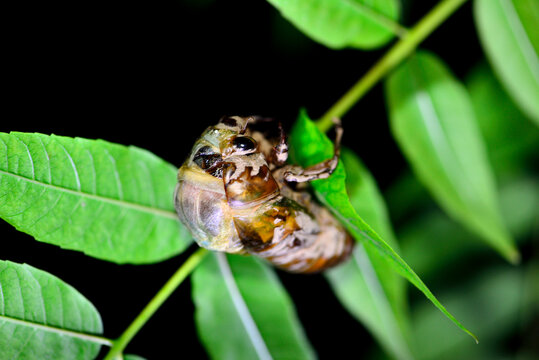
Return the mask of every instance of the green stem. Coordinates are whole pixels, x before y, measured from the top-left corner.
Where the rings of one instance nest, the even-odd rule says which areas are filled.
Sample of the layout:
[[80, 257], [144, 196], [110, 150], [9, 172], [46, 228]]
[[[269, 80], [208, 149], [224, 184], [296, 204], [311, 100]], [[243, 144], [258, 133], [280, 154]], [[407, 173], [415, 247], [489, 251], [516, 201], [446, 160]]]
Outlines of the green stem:
[[332, 118], [336, 117], [340, 118], [350, 110], [360, 98], [372, 88], [376, 83], [390, 72], [395, 67], [401, 62], [427, 37], [442, 23], [462, 5], [467, 0], [442, 0], [395, 44], [386, 53], [369, 71], [323, 115], [316, 123], [319, 129], [324, 132], [328, 131], [333, 125]]
[[113, 345], [106, 357], [105, 360], [111, 360], [120, 358], [123, 351], [130, 341], [138, 332], [155, 312], [202, 260], [208, 251], [202, 248], [200, 248], [188, 258], [152, 299], [119, 338], [113, 341]]

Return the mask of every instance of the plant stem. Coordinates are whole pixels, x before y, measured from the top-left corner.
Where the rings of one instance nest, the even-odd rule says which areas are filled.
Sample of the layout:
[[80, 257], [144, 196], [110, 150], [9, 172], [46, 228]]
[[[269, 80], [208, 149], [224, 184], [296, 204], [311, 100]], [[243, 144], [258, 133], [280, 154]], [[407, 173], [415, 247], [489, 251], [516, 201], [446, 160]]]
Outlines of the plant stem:
[[427, 37], [442, 23], [462, 5], [466, 0], [442, 0], [397, 42], [385, 54], [374, 66], [369, 69], [367, 73], [324, 114], [316, 123], [319, 129], [324, 132], [328, 131], [333, 125], [332, 118], [337, 117], [341, 117], [348, 112], [359, 99], [366, 93], [381, 79], [385, 76], [396, 66], [401, 62]]
[[111, 360], [120, 358], [123, 351], [131, 340], [155, 312], [202, 260], [208, 251], [202, 248], [200, 248], [188, 258], [165, 284], [154, 297], [146, 306], [119, 338], [113, 341], [113, 345], [106, 357], [105, 360]]

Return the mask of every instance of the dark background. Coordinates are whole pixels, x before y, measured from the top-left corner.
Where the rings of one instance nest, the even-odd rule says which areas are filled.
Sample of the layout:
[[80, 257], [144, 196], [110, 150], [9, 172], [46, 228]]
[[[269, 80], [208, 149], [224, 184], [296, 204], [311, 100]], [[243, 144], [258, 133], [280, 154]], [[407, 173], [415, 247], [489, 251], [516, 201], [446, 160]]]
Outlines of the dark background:
[[[320, 117], [385, 51], [330, 50], [309, 40], [280, 17], [275, 9], [263, 0], [239, 0], [217, 1], [176, 0], [158, 2], [124, 1], [20, 2], [6, 10], [2, 44], [2, 113], [0, 131], [27, 131], [104, 140], [145, 148], [179, 167], [199, 134], [223, 115], [262, 115], [278, 118], [289, 128], [303, 106], [313, 118]], [[97, 307], [103, 317], [106, 337], [117, 337], [193, 250], [158, 264], [141, 266], [117, 265], [37, 242], [0, 220], [1, 258], [34, 266], [54, 274], [75, 287]], [[295, 302], [298, 313], [310, 340], [322, 359], [339, 358], [352, 354], [358, 357], [370, 351], [373, 341], [368, 333], [342, 308], [321, 276], [290, 275], [278, 272]], [[377, 85], [344, 119], [344, 144], [358, 152], [384, 191], [407, 166], [390, 135], [383, 97], [383, 86]], [[128, 351], [151, 359], [174, 358], [207, 358], [198, 340], [193, 320], [193, 306], [187, 280], [156, 314], [128, 347]], [[421, 46], [441, 56], [458, 77], [463, 77], [482, 57], [472, 19], [471, 4], [467, 3]], [[403, 25], [410, 26], [430, 9], [435, 2], [404, 1]]]

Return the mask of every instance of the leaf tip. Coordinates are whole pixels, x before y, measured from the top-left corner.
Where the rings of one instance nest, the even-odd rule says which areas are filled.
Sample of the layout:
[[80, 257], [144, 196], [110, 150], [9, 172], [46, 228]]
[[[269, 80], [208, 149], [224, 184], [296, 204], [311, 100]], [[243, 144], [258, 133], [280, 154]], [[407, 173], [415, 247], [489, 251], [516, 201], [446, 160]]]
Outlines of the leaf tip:
[[470, 331], [466, 329], [465, 328], [465, 332], [472, 337], [476, 344], [477, 345], [479, 344], [479, 340], [477, 336], [473, 333]]
[[506, 260], [512, 265], [519, 265], [521, 261], [521, 255], [518, 249], [513, 244], [509, 244], [504, 250], [500, 252], [505, 260]]
[[521, 256], [518, 250], [514, 249], [507, 255], [507, 257], [509, 262], [513, 265], [519, 265], [521, 261]]

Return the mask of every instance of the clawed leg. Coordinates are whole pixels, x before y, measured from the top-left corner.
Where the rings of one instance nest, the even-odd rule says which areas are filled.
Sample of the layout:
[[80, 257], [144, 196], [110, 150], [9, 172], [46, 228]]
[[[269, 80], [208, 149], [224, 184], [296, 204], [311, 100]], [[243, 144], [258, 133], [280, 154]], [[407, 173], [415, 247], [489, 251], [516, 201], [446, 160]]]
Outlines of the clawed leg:
[[343, 131], [340, 119], [334, 118], [333, 121], [335, 125], [336, 137], [334, 144], [334, 156], [328, 160], [304, 169], [298, 166], [291, 166], [284, 174], [284, 179], [288, 182], [306, 182], [318, 179], [324, 179], [329, 177], [337, 167], [340, 154], [340, 147]]
[[286, 162], [288, 158], [288, 147], [286, 135], [281, 123], [273, 118], [269, 118], [258, 116], [251, 116], [248, 124], [269, 123], [276, 122], [279, 133], [279, 141], [277, 145], [271, 147], [271, 151], [268, 155], [268, 161], [275, 165], [279, 167], [283, 166]]
[[282, 124], [278, 121], [278, 126], [280, 133], [280, 137], [278, 146], [273, 147], [272, 157], [272, 161], [275, 165], [280, 166], [285, 164], [288, 157], [288, 145], [286, 139], [286, 135], [282, 126]]

